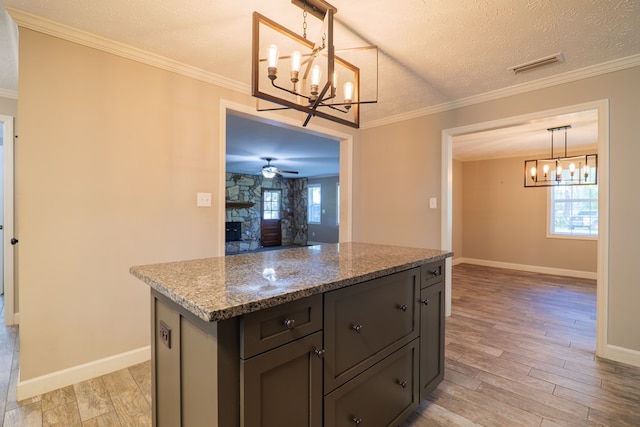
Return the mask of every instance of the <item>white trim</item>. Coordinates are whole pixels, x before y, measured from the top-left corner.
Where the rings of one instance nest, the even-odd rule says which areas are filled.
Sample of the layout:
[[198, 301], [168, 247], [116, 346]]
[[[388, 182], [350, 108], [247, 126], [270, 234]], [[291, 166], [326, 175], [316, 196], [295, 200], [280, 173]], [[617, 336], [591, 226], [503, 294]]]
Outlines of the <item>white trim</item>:
[[[301, 121], [290, 117], [272, 112], [259, 112], [249, 106], [220, 98], [220, 109], [219, 160], [218, 167], [222, 174], [220, 181], [220, 194], [225, 194], [226, 146], [226, 118], [229, 111], [251, 116], [253, 119], [269, 123], [290, 126], [296, 128], [302, 132], [307, 132], [326, 137], [340, 139], [340, 169], [339, 180], [341, 188], [341, 194], [339, 238], [339, 242], [351, 242], [353, 237], [353, 166], [354, 162], [353, 151], [353, 135], [312, 123], [305, 128], [301, 128]], [[218, 211], [221, 218], [225, 218], [225, 204], [223, 198], [218, 199]], [[224, 254], [225, 239], [219, 239], [219, 254]]]
[[597, 272], [591, 272], [558, 268], [530, 265], [502, 262], [487, 260], [468, 258], [457, 258], [455, 264], [455, 265], [467, 263], [468, 264], [492, 267], [497, 268], [524, 271], [545, 274], [581, 278], [597, 280]]
[[250, 94], [250, 86], [199, 68], [195, 67], [118, 42], [46, 19], [8, 7], [6, 9], [19, 26], [76, 43], [149, 65], [195, 79], [245, 94]]
[[627, 57], [618, 59], [541, 79], [508, 87], [441, 104], [396, 115], [392, 115], [379, 120], [369, 121], [365, 125], [361, 125], [361, 129], [365, 129], [416, 118], [451, 110], [524, 93], [575, 81], [630, 68], [640, 66], [640, 53]]
[[605, 351], [597, 356], [618, 362], [640, 367], [640, 351], [632, 350], [625, 348], [612, 345], [607, 345]]
[[6, 89], [0, 88], [0, 97], [5, 98], [18, 100], [18, 95], [17, 91], [14, 91]]
[[4, 301], [4, 308], [5, 312], [4, 319], [6, 325], [11, 325], [18, 324], [19, 316], [14, 312], [15, 308], [14, 300], [15, 290], [15, 246], [11, 244], [11, 239], [15, 236], [14, 221], [15, 214], [14, 205], [15, 198], [14, 193], [14, 148], [15, 144], [14, 131], [14, 117], [10, 116], [0, 115], [0, 121], [3, 125], [3, 144], [4, 148], [3, 159], [3, 195], [4, 209], [3, 224], [4, 228], [3, 233], [4, 238], [3, 243], [3, 261], [4, 265], [3, 269], [4, 291], [5, 296]]
[[[444, 186], [452, 167], [453, 136], [502, 127], [506, 127], [554, 116], [596, 109], [598, 110], [599, 198], [599, 230], [597, 264], [596, 339], [596, 355], [605, 357], [608, 340], [608, 302], [609, 280], [608, 268], [609, 263], [609, 129], [609, 99], [595, 101], [574, 105], [481, 123], [478, 123], [442, 130], [442, 165], [443, 197], [451, 197], [453, 186], [447, 185], [446, 190]], [[445, 223], [453, 214], [451, 205], [443, 203], [441, 214], [443, 217], [440, 222]], [[442, 242], [450, 242], [452, 238], [451, 234], [445, 235], [443, 230]], [[451, 275], [451, 268], [446, 264], [446, 274]], [[450, 301], [451, 296], [449, 292], [445, 297]]]
[[18, 401], [45, 393], [122, 369], [150, 360], [151, 356], [151, 346], [146, 346], [138, 349], [122, 353], [69, 368], [47, 374], [24, 381], [19, 381], [17, 385], [17, 399]]

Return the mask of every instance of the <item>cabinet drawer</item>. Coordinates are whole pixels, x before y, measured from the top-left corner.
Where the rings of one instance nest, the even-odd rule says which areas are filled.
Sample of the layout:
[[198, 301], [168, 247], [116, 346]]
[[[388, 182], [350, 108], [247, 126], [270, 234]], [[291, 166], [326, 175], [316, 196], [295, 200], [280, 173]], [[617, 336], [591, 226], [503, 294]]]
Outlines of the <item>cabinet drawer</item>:
[[387, 356], [418, 336], [419, 330], [419, 269], [415, 268], [331, 292], [325, 294], [325, 394], [344, 383], [375, 363]]
[[421, 288], [425, 288], [441, 281], [444, 279], [444, 260], [424, 265], [421, 268]]
[[322, 294], [309, 297], [282, 305], [244, 315], [241, 320], [240, 357], [246, 359], [322, 329]]
[[339, 427], [353, 427], [357, 425], [368, 426], [381, 426], [396, 425], [417, 408], [418, 404], [418, 386], [417, 382], [418, 366], [418, 339], [413, 341], [326, 396], [325, 397], [325, 425]]

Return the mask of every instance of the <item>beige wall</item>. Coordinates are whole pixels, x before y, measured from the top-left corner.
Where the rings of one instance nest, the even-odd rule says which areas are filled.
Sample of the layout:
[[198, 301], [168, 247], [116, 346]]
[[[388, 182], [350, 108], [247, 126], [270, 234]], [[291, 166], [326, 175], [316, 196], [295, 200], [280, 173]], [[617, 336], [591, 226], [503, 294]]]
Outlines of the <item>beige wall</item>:
[[546, 188], [524, 188], [522, 175], [524, 158], [511, 158], [468, 162], [463, 162], [463, 194], [462, 227], [464, 232], [462, 257], [474, 259], [589, 272], [597, 272], [597, 240], [562, 239], [546, 237], [548, 200], [548, 192]]
[[220, 171], [220, 98], [255, 108], [254, 99], [212, 85], [23, 28], [20, 29], [19, 132], [17, 187], [20, 246], [20, 289], [21, 381], [140, 348], [149, 345], [149, 288], [128, 274], [131, 265], [214, 256], [224, 245], [223, 218], [215, 208], [196, 208], [196, 192], [211, 192], [214, 203], [224, 200], [224, 171]]
[[[640, 154], [637, 125], [638, 110], [637, 103], [640, 98], [640, 66], [603, 75], [461, 108], [372, 129], [363, 130], [361, 151], [358, 160], [361, 168], [356, 176], [362, 186], [356, 200], [359, 215], [354, 232], [358, 240], [385, 243], [402, 243], [419, 246], [440, 246], [440, 210], [428, 210], [427, 198], [433, 194], [440, 195], [441, 165], [441, 130], [605, 99], [610, 100], [610, 190], [609, 295], [608, 344], [631, 350], [640, 351], [640, 335], [637, 331], [640, 315], [636, 307], [640, 297], [637, 275], [637, 245], [640, 240], [640, 227], [636, 219], [640, 214], [640, 199], [632, 196], [636, 193], [634, 180], [628, 179], [628, 171], [634, 170]], [[390, 179], [376, 173], [381, 163], [390, 165], [395, 179]]]
[[[148, 288], [127, 273], [130, 265], [215, 255], [222, 244], [222, 217], [213, 209], [195, 208], [195, 192], [210, 191], [215, 200], [223, 200], [224, 174], [218, 170], [220, 146], [219, 131], [221, 98], [254, 107], [254, 99], [208, 84], [21, 28], [20, 34], [19, 131], [21, 144], [17, 148], [17, 189], [21, 315], [21, 381], [142, 347], [149, 344], [149, 315]], [[640, 150], [636, 135], [637, 101], [640, 97], [640, 67], [598, 77], [358, 132], [322, 121], [323, 125], [354, 135], [353, 200], [353, 240], [425, 247], [440, 247], [440, 213], [441, 133], [444, 129], [606, 98], [611, 99], [611, 239], [609, 344], [640, 351], [640, 337], [637, 333], [640, 315], [635, 306], [640, 297], [634, 265], [640, 232], [636, 219], [640, 213], [633, 182], [623, 172], [634, 169]], [[438, 209], [428, 209], [428, 197], [438, 197]], [[380, 174], [380, 165], [390, 172]]]

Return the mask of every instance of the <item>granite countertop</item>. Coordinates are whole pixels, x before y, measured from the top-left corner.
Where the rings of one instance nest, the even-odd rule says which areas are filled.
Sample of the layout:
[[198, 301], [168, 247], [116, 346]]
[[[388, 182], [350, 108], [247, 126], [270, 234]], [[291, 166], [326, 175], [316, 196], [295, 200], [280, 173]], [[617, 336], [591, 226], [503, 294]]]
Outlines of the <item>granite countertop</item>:
[[452, 253], [447, 251], [361, 243], [341, 243], [320, 245], [230, 256], [130, 267], [130, 273], [204, 321], [218, 321], [354, 284], [450, 257]]

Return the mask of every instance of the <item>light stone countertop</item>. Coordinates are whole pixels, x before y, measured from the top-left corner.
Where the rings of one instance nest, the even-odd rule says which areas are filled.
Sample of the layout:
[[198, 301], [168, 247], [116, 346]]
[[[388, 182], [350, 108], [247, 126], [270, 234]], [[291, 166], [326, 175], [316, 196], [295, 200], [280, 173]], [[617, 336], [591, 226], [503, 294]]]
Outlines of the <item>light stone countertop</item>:
[[448, 251], [361, 243], [339, 243], [251, 253], [237, 255], [130, 267], [130, 273], [198, 317], [209, 322], [222, 320], [347, 286], [444, 259], [453, 255]]

